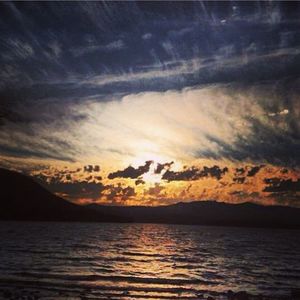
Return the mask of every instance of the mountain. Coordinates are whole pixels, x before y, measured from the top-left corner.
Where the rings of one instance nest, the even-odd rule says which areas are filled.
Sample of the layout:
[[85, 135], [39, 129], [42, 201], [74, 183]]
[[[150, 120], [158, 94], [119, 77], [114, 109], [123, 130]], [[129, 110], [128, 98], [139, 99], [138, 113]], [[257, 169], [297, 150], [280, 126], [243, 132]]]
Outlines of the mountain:
[[264, 206], [251, 203], [233, 204], [223, 203], [212, 201], [200, 201], [185, 203], [181, 202], [173, 205], [153, 207], [139, 206], [109, 206], [93, 204], [85, 206], [76, 205], [54, 195], [48, 191], [29, 177], [19, 173], [0, 168], [0, 220], [22, 220], [45, 221], [66, 221], [119, 222], [156, 223], [187, 224], [215, 225], [220, 226], [274, 227], [291, 228], [300, 228], [300, 208], [296, 208], [281, 206]]
[[118, 206], [108, 206], [93, 204], [89, 205], [90, 208], [105, 214], [113, 214], [130, 218], [133, 222], [148, 223], [161, 223], [184, 224], [191, 224], [225, 226], [267, 227], [276, 228], [300, 228], [300, 208], [296, 208], [281, 206], [264, 206], [251, 203], [233, 204], [223, 203], [212, 201], [198, 201], [194, 202], [184, 203], [182, 202], [168, 206], [151, 207], [139, 206], [124, 207]]
[[19, 173], [0, 168], [0, 220], [21, 220], [44, 221], [74, 221], [117, 222], [128, 221], [128, 218], [117, 217], [104, 213], [99, 212], [82, 206], [76, 205], [54, 195], [45, 189], [29, 177]]

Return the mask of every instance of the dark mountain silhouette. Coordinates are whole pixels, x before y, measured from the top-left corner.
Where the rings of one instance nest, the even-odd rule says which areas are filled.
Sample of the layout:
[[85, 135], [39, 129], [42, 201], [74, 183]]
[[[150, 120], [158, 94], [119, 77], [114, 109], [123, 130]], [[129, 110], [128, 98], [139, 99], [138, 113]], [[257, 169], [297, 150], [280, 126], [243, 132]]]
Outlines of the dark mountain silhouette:
[[289, 228], [300, 228], [300, 209], [296, 208], [281, 206], [264, 206], [251, 203], [233, 204], [224, 203], [212, 201], [199, 201], [195, 202], [183, 203], [181, 202], [173, 205], [156, 207], [134, 206], [129, 207], [113, 206], [108, 206], [92, 204], [89, 207], [106, 214], [111, 214], [129, 217], [133, 222], [150, 223], [194, 224], [224, 226], [239, 226], [256, 227]]
[[300, 208], [296, 208], [280, 206], [264, 206], [251, 203], [231, 204], [212, 201], [201, 201], [185, 203], [181, 202], [173, 205], [153, 207], [139, 206], [109, 206], [93, 204], [85, 206], [76, 205], [54, 195], [48, 191], [29, 177], [19, 173], [0, 168], [0, 180], [1, 184], [0, 193], [0, 219], [5, 220], [61, 221], [81, 221], [104, 222], [126, 222], [149, 223], [192, 224], [226, 226], [270, 227], [295, 228], [300, 228]]
[[117, 217], [109, 215], [81, 206], [73, 204], [59, 197], [54, 195], [45, 189], [29, 177], [19, 173], [0, 168], [0, 220], [22, 220], [45, 221], [86, 221], [109, 222], [115, 222], [126, 221], [121, 217]]

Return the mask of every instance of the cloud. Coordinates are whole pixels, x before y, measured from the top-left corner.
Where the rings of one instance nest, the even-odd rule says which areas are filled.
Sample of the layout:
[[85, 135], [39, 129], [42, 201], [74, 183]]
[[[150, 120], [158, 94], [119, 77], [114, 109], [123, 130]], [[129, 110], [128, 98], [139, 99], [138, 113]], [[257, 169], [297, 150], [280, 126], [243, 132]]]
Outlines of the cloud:
[[162, 179], [169, 181], [188, 181], [197, 180], [203, 178], [211, 177], [220, 180], [225, 173], [229, 171], [227, 167], [221, 168], [220, 167], [216, 165], [212, 167], [208, 167], [204, 166], [202, 170], [198, 168], [193, 166], [194, 167], [186, 168], [185, 170], [176, 172], [168, 170], [163, 174]]
[[150, 170], [150, 165], [154, 162], [152, 161], [146, 161], [144, 165], [137, 168], [135, 168], [131, 166], [128, 167], [123, 170], [117, 171], [109, 174], [108, 177], [109, 179], [120, 178], [129, 178], [134, 179], [139, 177]]
[[145, 184], [145, 181], [141, 179], [138, 179], [135, 181], [135, 185], [144, 184]]
[[[185, 61], [181, 60], [173, 62], [171, 61], [169, 65], [154, 66], [146, 68], [146, 70], [141, 70], [133, 72], [119, 73], [114, 73], [102, 74], [94, 76], [88, 77], [79, 81], [80, 85], [86, 85], [92, 87], [101, 87], [114, 84], [119, 85], [122, 83], [126, 85], [129, 83], [138, 85], [143, 82], [149, 84], [149, 90], [153, 90], [155, 81], [160, 80], [166, 80], [167, 87], [173, 77], [174, 82], [178, 82], [178, 76], [194, 76], [195, 73], [198, 72], [201, 67], [201, 60], [195, 58]], [[160, 85], [165, 83], [161, 81]]]
[[251, 167], [247, 174], [248, 177], [252, 177], [256, 175], [260, 170], [260, 169], [264, 167], [264, 165], [259, 165], [261, 166], [257, 166]]
[[50, 49], [55, 58], [59, 58], [62, 53], [62, 49], [60, 43], [59, 45], [58, 41], [54, 40], [55, 41], [50, 42], [48, 46]]
[[147, 195], [158, 197], [166, 196], [165, 194], [163, 195], [160, 193], [166, 188], [158, 183], [154, 183], [156, 184], [154, 186], [149, 188], [149, 189], [144, 191], [144, 194]]
[[75, 57], [76, 57], [84, 55], [98, 51], [101, 52], [106, 52], [120, 50], [126, 47], [125, 46], [124, 42], [120, 39], [119, 40], [113, 41], [105, 45], [92, 45], [78, 48], [71, 50], [71, 51]]
[[[278, 80], [295, 73], [295, 75], [299, 75], [294, 66], [297, 62], [300, 49], [284, 49], [280, 51], [276, 50], [269, 53], [260, 55], [254, 54], [248, 54], [246, 60], [244, 55], [239, 54], [230, 56], [229, 57], [223, 54], [206, 57], [191, 56], [186, 59], [181, 59], [175, 46], [169, 41], [164, 41], [162, 47], [169, 58], [170, 59], [162, 61], [154, 55], [156, 62], [151, 65], [145, 65], [123, 72], [107, 72], [84, 77], [78, 77], [77, 83], [81, 86], [85, 86], [95, 88], [101, 88], [112, 86], [116, 86], [125, 92], [129, 85], [140, 91], [159, 91], [169, 89], [181, 89], [188, 86], [194, 86], [208, 84], [224, 84], [234, 82], [239, 82], [244, 84], [251, 83], [258, 83], [267, 80]], [[262, 67], [265, 72], [258, 75], [257, 70]], [[274, 72], [273, 67], [279, 71]], [[290, 59], [285, 58], [290, 56]]]
[[233, 180], [235, 183], [242, 184], [245, 182], [246, 177], [236, 177], [234, 178], [233, 179]]
[[154, 171], [155, 174], [162, 174], [160, 173], [164, 170], [169, 170], [174, 162], [172, 161], [173, 162], [165, 163], [157, 163], [157, 165]]
[[299, 206], [300, 204], [300, 179], [295, 180], [289, 179], [283, 179], [275, 177], [271, 178], [266, 178], [264, 182], [268, 185], [262, 190], [265, 192], [269, 193], [268, 197], [274, 199], [278, 202], [284, 203], [286, 204], [295, 206], [295, 205]]
[[95, 165], [94, 168], [94, 172], [99, 172], [100, 170], [100, 166], [99, 165]]
[[108, 185], [107, 188], [107, 192], [106, 192], [104, 197], [109, 201], [112, 203], [119, 203], [123, 204], [131, 198], [137, 195], [134, 188], [129, 186], [125, 187], [122, 187], [121, 183], [116, 186], [112, 185]]
[[[299, 21], [293, 14], [293, 9], [287, 9], [280, 4], [268, 5], [257, 8], [255, 4], [249, 4], [250, 10], [246, 12], [241, 4], [224, 3], [218, 8], [211, 4], [194, 2], [182, 4], [178, 3], [171, 8], [162, 3], [154, 7], [139, 3], [74, 3], [70, 9], [63, 9], [56, 3], [50, 3], [44, 18], [40, 18], [41, 6], [37, 5], [28, 10], [14, 2], [3, 4], [0, 49], [1, 68], [0, 73], [0, 154], [15, 159], [80, 162], [85, 165], [96, 157], [107, 166], [116, 170], [135, 161], [178, 161], [191, 166], [196, 159], [226, 160], [237, 162], [245, 161], [255, 164], [269, 163], [283, 167], [300, 165], [299, 122], [300, 118], [299, 95]], [[155, 172], [159, 174], [165, 173], [171, 178], [197, 178], [202, 171], [190, 169], [186, 175], [173, 171], [166, 165], [160, 163]], [[138, 179], [139, 167], [128, 167], [126, 171], [112, 172], [112, 176]], [[235, 178], [243, 178], [246, 173], [235, 174]], [[221, 175], [217, 173], [208, 175], [218, 179]], [[248, 175], [257, 172], [246, 169]], [[40, 28], [48, 28], [42, 34]]]
[[300, 192], [300, 179], [294, 181], [291, 179], [282, 179], [274, 177], [275, 178], [267, 178], [266, 177], [265, 182], [269, 185], [265, 187], [263, 191], [265, 192], [276, 193], [295, 192]]
[[[139, 77], [142, 85], [151, 85], [151, 81], [163, 77], [169, 85], [171, 80], [167, 74], [174, 73], [172, 88], [180, 87], [219, 82], [240, 81], [269, 79], [273, 76], [282, 78], [286, 77], [286, 66], [292, 72], [296, 72], [295, 61], [291, 58], [295, 53], [298, 43], [299, 21], [293, 13], [298, 9], [287, 9], [279, 4], [272, 7], [262, 6], [257, 7], [254, 3], [249, 5], [247, 10], [239, 4], [235, 5], [223, 3], [217, 8], [208, 3], [196, 3], [184, 4], [184, 8], [178, 3], [171, 9], [161, 9], [164, 4], [159, 3], [153, 14], [153, 8], [132, 2], [114, 4], [83, 2], [85, 3], [75, 3], [68, 9], [63, 9], [56, 3], [50, 3], [44, 18], [40, 18], [40, 12], [44, 9], [41, 4], [27, 10], [15, 3], [6, 4], [3, 13], [3, 23], [1, 34], [4, 42], [0, 44], [0, 52], [2, 59], [15, 49], [21, 55], [30, 56], [34, 61], [33, 65], [24, 64], [14, 59], [10, 65], [15, 67], [22, 76], [17, 76], [18, 81], [23, 87], [25, 74], [34, 82], [54, 80], [58, 81], [67, 78], [71, 81], [76, 79], [90, 79], [98, 77], [98, 84], [103, 83], [99, 79], [107, 76], [109, 84], [116, 81], [116, 88], [120, 83], [120, 79], [127, 83], [131, 83]], [[180, 66], [177, 70], [170, 70], [170, 63]], [[149, 74], [141, 70], [150, 65]], [[42, 35], [39, 28], [49, 28]], [[64, 24], [73, 24], [66, 28]], [[271, 56], [276, 59], [269, 61]], [[141, 44], [141, 37], [145, 41]], [[157, 63], [161, 66], [157, 70]], [[240, 36], [245, 37], [241, 41]]]
[[33, 177], [37, 181], [52, 192], [64, 198], [69, 199], [74, 201], [78, 201], [80, 199], [95, 200], [99, 199], [103, 191], [108, 188], [100, 182], [89, 182], [92, 178], [91, 176], [83, 181], [73, 180], [75, 181], [69, 181], [73, 179], [68, 173], [66, 176], [68, 181], [64, 181], [64, 177], [60, 176], [47, 176], [40, 174], [38, 174]]
[[[75, 202], [86, 203], [93, 201], [126, 205], [161, 205], [173, 203], [180, 201], [186, 201], [214, 199], [220, 201], [227, 201], [235, 203], [242, 201], [251, 201], [264, 204], [280, 204], [298, 205], [299, 191], [294, 185], [299, 185], [298, 170], [291, 168], [283, 168], [270, 165], [266, 165], [261, 171], [252, 177], [247, 176], [248, 172], [256, 166], [250, 165], [242, 165], [231, 163], [227, 167], [213, 166], [192, 167], [184, 166], [182, 170], [176, 161], [168, 170], [162, 170], [159, 175], [154, 172], [158, 164], [153, 161], [148, 172], [133, 180], [115, 180], [113, 184], [104, 177], [102, 182], [102, 176], [96, 176], [92, 173], [87, 173], [82, 169], [72, 164], [58, 168], [50, 166], [36, 165], [35, 170], [26, 174], [34, 176], [35, 180], [41, 183], [48, 189], [60, 196]], [[236, 176], [236, 169], [243, 169], [243, 175]], [[171, 180], [160, 179], [166, 174]], [[137, 164], [136, 170], [146, 166]], [[271, 174], [277, 177], [265, 178]], [[29, 166], [29, 171], [33, 168]], [[220, 170], [222, 174], [220, 179]]]
[[[120, 202], [124, 203], [136, 195], [134, 188], [129, 186], [123, 187], [119, 182], [117, 185], [105, 184], [101, 182], [102, 178], [101, 176], [94, 176], [90, 175], [84, 178], [78, 176], [77, 172], [67, 169], [57, 170], [59, 169], [53, 169], [45, 170], [44, 168], [44, 172], [37, 171], [32, 174], [34, 180], [38, 182], [53, 193], [75, 202], [85, 202], [98, 201], [102, 199], [114, 203]], [[74, 177], [70, 174], [75, 174]]]
[[142, 39], [145, 40], [149, 40], [154, 36], [150, 33], [146, 33], [142, 35]]
[[279, 171], [283, 174], [286, 174], [290, 171], [286, 168], [284, 168]]
[[30, 174], [33, 178], [36, 181], [52, 192], [59, 196], [74, 202], [77, 203], [87, 203], [103, 201], [107, 203], [124, 204], [137, 196], [134, 188], [130, 186], [124, 186], [119, 183], [115, 184], [106, 184], [102, 181], [102, 177], [90, 175], [86, 178], [84, 170], [78, 174], [77, 169], [70, 169], [66, 167], [62, 169], [57, 169], [52, 167], [47, 169], [45, 166], [38, 169]]
[[245, 168], [236, 168], [235, 171], [235, 175], [243, 175], [245, 172], [246, 171]]
[[250, 192], [250, 193], [245, 191], [237, 190], [238, 191], [233, 191], [229, 193], [230, 195], [235, 196], [239, 198], [246, 199], [248, 199], [248, 202], [252, 197], [252, 199], [257, 200], [259, 196], [260, 196], [258, 192]]
[[2, 56], [5, 60], [12, 61], [16, 58], [17, 59], [27, 59], [33, 56], [35, 53], [32, 47], [29, 43], [16, 39], [10, 38], [12, 39], [8, 39], [6, 46], [8, 50], [8, 51], [3, 53]]
[[289, 114], [289, 110], [287, 109], [283, 109], [283, 110], [278, 112], [272, 113], [268, 113], [268, 116], [273, 117], [278, 116], [287, 115]]
[[91, 165], [88, 165], [84, 166], [84, 172], [92, 173], [93, 172], [99, 172], [100, 170], [100, 166], [98, 165], [93, 165], [95, 166]]
[[[254, 163], [270, 163], [284, 166], [299, 164], [300, 143], [298, 138], [300, 109], [297, 100], [298, 91], [295, 83], [290, 82], [289, 97], [280, 96], [288, 89], [283, 82], [277, 82], [276, 87], [264, 84], [252, 87], [237, 85], [218, 85], [184, 89], [180, 91], [152, 92], [131, 94], [110, 99], [111, 101], [101, 101], [96, 98], [88, 101], [79, 99], [76, 103], [59, 102], [59, 99], [45, 100], [47, 109], [37, 104], [25, 107], [20, 103], [9, 108], [19, 112], [5, 119], [0, 132], [0, 150], [2, 154], [26, 157], [37, 157], [76, 161], [87, 161], [87, 157], [97, 157], [101, 152], [101, 160], [107, 162], [116, 158], [120, 161], [124, 156], [127, 163], [141, 156], [148, 160], [161, 156], [157, 161], [185, 160], [190, 161], [198, 158], [215, 159], [227, 159], [237, 161], [249, 160]], [[266, 114], [270, 107], [280, 105], [289, 98], [289, 117], [284, 119], [268, 118]]]

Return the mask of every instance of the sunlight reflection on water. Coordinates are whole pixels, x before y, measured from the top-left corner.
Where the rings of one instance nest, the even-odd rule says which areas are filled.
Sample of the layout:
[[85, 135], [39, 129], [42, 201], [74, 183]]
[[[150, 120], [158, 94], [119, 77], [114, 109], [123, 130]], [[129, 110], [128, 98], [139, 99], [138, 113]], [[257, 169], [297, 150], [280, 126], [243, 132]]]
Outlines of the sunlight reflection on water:
[[3, 223], [0, 227], [0, 236], [1, 240], [0, 259], [1, 282], [9, 279], [11, 283], [20, 280], [29, 284], [38, 283], [39, 287], [54, 286], [61, 289], [72, 288], [89, 289], [89, 293], [112, 293], [129, 292], [149, 296], [166, 295], [174, 299], [183, 295], [190, 297], [204, 290], [219, 292], [225, 292], [229, 289], [236, 290], [246, 290], [253, 293], [271, 294], [275, 291], [279, 293], [288, 293], [291, 287], [300, 286], [300, 238], [299, 231], [193, 226], [148, 224], [92, 224], [70, 223]]

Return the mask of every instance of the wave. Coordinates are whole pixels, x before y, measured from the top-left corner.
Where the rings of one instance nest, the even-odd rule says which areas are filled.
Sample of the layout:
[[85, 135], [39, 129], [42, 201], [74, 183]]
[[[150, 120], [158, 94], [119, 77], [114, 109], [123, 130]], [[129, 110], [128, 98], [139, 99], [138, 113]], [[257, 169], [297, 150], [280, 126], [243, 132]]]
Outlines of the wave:
[[211, 285], [215, 285], [217, 282], [200, 279], [193, 278], [189, 279], [175, 278], [168, 278], [146, 277], [122, 276], [109, 276], [94, 274], [82, 275], [45, 273], [23, 272], [17, 272], [12, 275], [24, 277], [38, 278], [51, 279], [57, 279], [73, 281], [99, 281], [122, 282], [127, 282], [151, 284], [172, 285], [192, 285], [196, 284]]
[[[97, 284], [86, 281], [51, 281], [45, 278], [39, 278], [39, 280], [36, 278], [12, 277], [6, 277], [4, 278], [0, 278], [0, 286], [4, 284], [6, 286], [15, 286], [28, 287], [42, 289], [63, 289], [65, 290], [70, 289], [74, 292], [74, 289], [80, 289], [84, 291], [88, 291], [90, 294], [94, 294], [94, 292], [104, 291], [115, 292], [115, 291], [122, 292], [128, 292], [157, 293], [161, 294], [164, 293], [170, 293], [174, 295], [179, 295], [183, 296], [185, 294], [194, 295], [194, 296], [202, 292], [208, 292], [208, 289], [198, 289], [191, 287], [173, 286], [145, 285], [141, 285], [137, 284], [133, 285], [119, 285]], [[172, 297], [171, 299], [176, 299]], [[182, 299], [181, 297], [178, 299]]]

